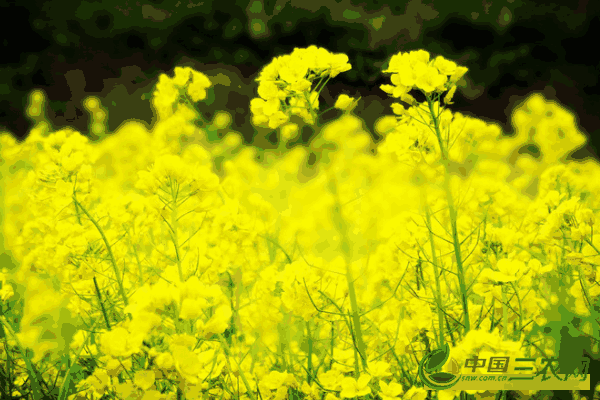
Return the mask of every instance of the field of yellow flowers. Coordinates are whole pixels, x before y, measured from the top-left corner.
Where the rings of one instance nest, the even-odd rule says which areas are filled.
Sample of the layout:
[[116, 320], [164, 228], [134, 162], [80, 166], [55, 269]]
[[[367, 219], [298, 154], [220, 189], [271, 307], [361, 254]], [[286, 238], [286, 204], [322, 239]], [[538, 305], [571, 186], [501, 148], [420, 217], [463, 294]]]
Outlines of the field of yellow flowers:
[[[253, 124], [278, 130], [280, 148], [260, 152], [243, 144], [239, 133], [229, 132], [218, 143], [207, 140], [206, 129], [226, 129], [231, 116], [223, 111], [199, 127], [196, 103], [203, 99], [212, 82], [200, 71], [177, 67], [173, 77], [161, 75], [151, 102], [159, 119], [150, 133], [140, 123], [130, 122], [96, 144], [68, 127], [51, 133], [46, 124], [38, 124], [22, 144], [7, 135], [0, 135], [5, 245], [20, 266], [1, 272], [0, 394], [1, 398], [158, 400], [197, 399], [424, 400], [428, 393], [417, 375], [419, 360], [432, 349], [449, 344], [452, 358], [462, 365], [471, 356], [541, 357], [555, 355], [558, 347], [533, 329], [547, 324], [544, 311], [559, 303], [584, 319], [597, 312], [593, 307], [600, 297], [600, 240], [594, 230], [600, 199], [600, 166], [596, 161], [566, 162], [566, 155], [586, 143], [570, 112], [534, 94], [512, 116], [516, 136], [504, 137], [499, 126], [446, 109], [466, 68], [422, 50], [396, 54], [388, 66], [392, 84], [381, 89], [401, 102], [393, 104], [393, 115], [382, 116], [374, 128], [385, 138], [377, 145], [351, 110], [358, 100], [341, 95], [334, 106], [345, 112], [341, 118], [319, 125], [319, 93], [329, 79], [352, 68], [346, 56], [313, 46], [276, 58], [260, 73], [257, 97], [250, 102]], [[294, 119], [316, 127], [319, 135], [308, 146], [285, 147], [301, 131]], [[88, 99], [95, 134], [102, 132], [103, 111], [97, 99]], [[439, 400], [484, 396], [481, 392], [435, 391]], [[541, 158], [516, 152], [531, 140], [540, 148]], [[40, 112], [44, 99], [40, 92], [33, 93], [30, 113]], [[598, 326], [586, 321], [582, 328], [589, 336], [598, 336]], [[408, 92], [417, 89], [427, 97], [419, 104]]]

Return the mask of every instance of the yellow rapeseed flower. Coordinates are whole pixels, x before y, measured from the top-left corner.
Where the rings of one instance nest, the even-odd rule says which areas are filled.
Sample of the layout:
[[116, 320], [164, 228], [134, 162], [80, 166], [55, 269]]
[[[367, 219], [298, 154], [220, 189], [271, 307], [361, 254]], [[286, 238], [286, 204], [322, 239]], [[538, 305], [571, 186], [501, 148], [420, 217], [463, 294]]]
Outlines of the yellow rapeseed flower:
[[127, 357], [139, 351], [139, 349], [132, 346], [128, 330], [122, 327], [116, 327], [110, 331], [103, 333], [100, 338], [101, 348], [104, 353], [115, 358], [122, 357]]
[[155, 379], [155, 373], [152, 371], [144, 370], [140, 370], [135, 373], [134, 377], [134, 381], [135, 385], [145, 391], [149, 389], [154, 385]]
[[382, 380], [379, 381], [380, 389], [379, 393], [383, 400], [393, 400], [398, 398], [404, 391], [402, 385], [393, 380], [388, 384]]
[[357, 381], [354, 377], [346, 377], [343, 379], [341, 384], [342, 388], [340, 395], [343, 398], [351, 398], [364, 396], [371, 393], [371, 389], [368, 385], [371, 378], [371, 376], [366, 374], [362, 374]]

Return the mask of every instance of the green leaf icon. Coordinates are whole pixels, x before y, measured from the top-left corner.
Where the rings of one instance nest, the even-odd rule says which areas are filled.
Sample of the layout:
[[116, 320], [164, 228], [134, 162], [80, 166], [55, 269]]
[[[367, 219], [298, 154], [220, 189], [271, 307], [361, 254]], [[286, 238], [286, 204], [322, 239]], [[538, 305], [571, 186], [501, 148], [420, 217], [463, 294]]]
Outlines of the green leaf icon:
[[443, 372], [439, 372], [431, 375], [430, 374], [430, 379], [437, 383], [445, 383], [449, 382], [456, 377], [454, 374]]
[[442, 348], [434, 350], [429, 354], [427, 359], [423, 366], [423, 370], [429, 374], [431, 374], [444, 365], [448, 358], [450, 353], [449, 345], [446, 343]]

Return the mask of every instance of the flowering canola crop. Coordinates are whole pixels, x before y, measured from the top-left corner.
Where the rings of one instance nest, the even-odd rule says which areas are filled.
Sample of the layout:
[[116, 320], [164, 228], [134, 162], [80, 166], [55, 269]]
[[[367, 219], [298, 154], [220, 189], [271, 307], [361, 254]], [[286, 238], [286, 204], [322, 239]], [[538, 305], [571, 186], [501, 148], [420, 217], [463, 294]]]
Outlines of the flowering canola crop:
[[[6, 246], [21, 266], [0, 276], [3, 331], [0, 364], [12, 395], [35, 398], [86, 399], [310, 399], [331, 400], [347, 398], [424, 400], [427, 392], [416, 378], [420, 359], [432, 349], [450, 343], [451, 357], [461, 365], [472, 355], [524, 357], [556, 354], [556, 347], [533, 330], [548, 323], [544, 313], [559, 303], [583, 319], [596, 314], [600, 295], [599, 240], [594, 231], [600, 188], [600, 167], [596, 161], [566, 162], [566, 156], [586, 142], [571, 113], [535, 93], [513, 113], [514, 137], [503, 137], [500, 127], [447, 109], [466, 68], [422, 50], [396, 54], [389, 63], [392, 84], [381, 89], [400, 101], [392, 105], [393, 115], [383, 116], [374, 127], [385, 138], [376, 145], [352, 110], [358, 100], [342, 94], [333, 106], [345, 112], [340, 118], [318, 126], [319, 93], [329, 79], [352, 68], [346, 55], [311, 46], [274, 59], [259, 75], [258, 97], [249, 102], [253, 124], [276, 129], [285, 143], [299, 131], [293, 115], [319, 131], [310, 149], [319, 153], [319, 163], [309, 163], [310, 150], [301, 146], [282, 152], [265, 152], [264, 163], [256, 162], [256, 150], [242, 144], [240, 134], [231, 131], [217, 145], [206, 140], [206, 129], [226, 129], [230, 118], [223, 112], [209, 125], [199, 128], [194, 104], [204, 99], [212, 82], [201, 72], [177, 66], [174, 76], [161, 75], [151, 102], [159, 119], [151, 131], [132, 121], [97, 144], [68, 127], [51, 133], [42, 123], [20, 144], [7, 135], [0, 136], [4, 193], [4, 234]], [[530, 140], [541, 149], [539, 159], [517, 151]], [[442, 400], [449, 400], [460, 394], [447, 389], [436, 394]], [[598, 337], [598, 327], [586, 322], [582, 328], [589, 335]], [[424, 92], [427, 101], [418, 103], [409, 91]]]

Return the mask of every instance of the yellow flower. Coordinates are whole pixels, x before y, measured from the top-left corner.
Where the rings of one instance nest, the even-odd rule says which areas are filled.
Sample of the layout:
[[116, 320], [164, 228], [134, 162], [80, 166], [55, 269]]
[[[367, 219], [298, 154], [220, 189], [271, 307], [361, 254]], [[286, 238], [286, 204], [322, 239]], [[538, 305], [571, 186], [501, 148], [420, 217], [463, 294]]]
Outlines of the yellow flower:
[[371, 389], [368, 385], [372, 376], [363, 374], [357, 379], [350, 377], [346, 377], [343, 379], [341, 384], [342, 388], [340, 395], [343, 398], [352, 398], [357, 397], [364, 396], [371, 393]]
[[269, 118], [268, 126], [272, 129], [275, 129], [281, 125], [289, 121], [289, 116], [285, 114], [281, 111], [277, 111], [276, 113], [271, 115]]
[[258, 88], [258, 93], [261, 98], [266, 100], [271, 99], [279, 99], [279, 90], [277, 84], [273, 81], [264, 81], [266, 82], [261, 82]]
[[298, 125], [294, 123], [289, 123], [282, 127], [281, 131], [281, 135], [282, 139], [287, 140], [289, 140], [298, 130]]
[[425, 389], [421, 388], [417, 388], [413, 386], [406, 393], [403, 397], [404, 400], [424, 400], [427, 396], [427, 392]]
[[[325, 389], [332, 390], [337, 390], [341, 387], [341, 383], [344, 377], [340, 371], [336, 370], [331, 370], [319, 373], [318, 377], [321, 384]], [[336, 356], [336, 360], [338, 359]]]
[[202, 366], [197, 355], [185, 347], [178, 345], [172, 345], [172, 351], [175, 365], [180, 374], [188, 381], [195, 385], [198, 381], [198, 376], [202, 370]]
[[421, 71], [413, 69], [409, 64], [404, 64], [399, 66], [396, 74], [392, 75], [392, 82], [396, 85], [402, 85], [405, 87], [410, 88], [414, 87], [417, 79]]
[[173, 108], [175, 101], [179, 98], [180, 94], [178, 88], [174, 85], [167, 75], [161, 73], [152, 98], [152, 103], [160, 118], [167, 118], [173, 114]]
[[457, 88], [456, 86], [452, 86], [444, 98], [444, 103], [447, 104], [453, 104], [453, 102], [451, 101], [455, 93]]
[[164, 369], [168, 369], [172, 368], [174, 364], [174, 360], [172, 355], [167, 352], [163, 352], [165, 353], [160, 353], [156, 358], [155, 362], [158, 367]]
[[389, 64], [388, 69], [382, 71], [385, 72], [391, 72], [393, 73], [398, 72], [402, 69], [401, 68], [410, 63], [409, 57], [408, 53], [404, 53], [400, 52], [400, 53], [393, 55], [390, 60]]
[[505, 258], [498, 261], [497, 266], [499, 271], [492, 274], [492, 279], [498, 282], [510, 282], [517, 281], [521, 275], [522, 276], [525, 271], [525, 265], [522, 261], [515, 259], [510, 260]]
[[213, 316], [204, 324], [200, 319], [196, 324], [196, 328], [206, 336], [204, 337], [214, 334], [220, 334], [224, 332], [229, 325], [232, 312], [231, 307], [226, 304], [218, 306]]
[[369, 371], [371, 376], [373, 376], [377, 378], [381, 378], [390, 376], [392, 375], [390, 371], [389, 372], [390, 367], [390, 363], [383, 361], [378, 361], [374, 363], [370, 363]]
[[109, 375], [104, 370], [100, 369], [96, 369], [93, 374], [86, 379], [87, 383], [90, 384], [93, 390], [96, 394], [103, 395], [108, 389], [111, 379]]
[[399, 395], [403, 393], [403, 387], [394, 380], [393, 380], [388, 384], [381, 380], [379, 383], [381, 389], [379, 393], [383, 400], [392, 400], [396, 399]]
[[441, 56], [437, 56], [433, 63], [440, 73], [444, 75], [451, 75], [456, 71], [457, 65], [455, 62], [448, 60]]
[[468, 70], [468, 68], [460, 66], [458, 66], [455, 71], [450, 78], [451, 83], [452, 82], [456, 82], [460, 80], [466, 73]]
[[308, 66], [300, 61], [294, 57], [288, 55], [283, 57], [281, 61], [278, 69], [280, 78], [287, 82], [291, 84], [296, 82], [304, 78], [308, 71]]
[[115, 390], [118, 395], [122, 398], [127, 398], [134, 392], [135, 388], [132, 382], [125, 382], [121, 383], [116, 383], [115, 386]]
[[454, 390], [444, 389], [446, 390], [439, 390], [438, 393], [439, 400], [452, 400], [459, 395], [460, 391]]
[[315, 382], [311, 385], [310, 386], [307, 382], [303, 382], [301, 388], [302, 392], [306, 394], [309, 399], [314, 400], [319, 399], [321, 391], [320, 391], [318, 386]]
[[178, 86], [183, 87], [190, 81], [191, 77], [191, 70], [193, 70], [189, 67], [175, 67], [174, 70], [175, 75], [173, 79], [171, 80], [173, 84]]
[[183, 300], [181, 307], [179, 318], [184, 319], [195, 319], [203, 315], [204, 311], [208, 306], [208, 302], [202, 298], [192, 299], [194, 298], [187, 298]]
[[594, 213], [591, 209], [587, 208], [583, 208], [576, 211], [577, 220], [581, 223], [584, 223], [593, 226], [595, 222], [595, 217]]
[[421, 71], [416, 81], [416, 86], [420, 89], [427, 93], [439, 90], [444, 90], [444, 88], [447, 78], [445, 75], [440, 74], [438, 70], [434, 67], [430, 66], [425, 66]]
[[399, 116], [401, 116], [405, 114], [406, 113], [406, 109], [399, 103], [392, 103], [392, 105], [391, 105], [393, 113]]
[[5, 301], [9, 299], [14, 295], [14, 291], [12, 285], [8, 283], [3, 283], [2, 287], [0, 290], [0, 300]]
[[348, 111], [352, 109], [354, 107], [351, 107], [356, 99], [350, 97], [345, 94], [341, 94], [338, 98], [334, 106], [335, 108]]
[[330, 75], [332, 78], [338, 75], [339, 73], [348, 71], [352, 68], [350, 63], [348, 62], [349, 58], [346, 54], [341, 53], [333, 55], [332, 56], [329, 62], [329, 65], [331, 69]]
[[268, 388], [272, 390], [278, 389], [285, 386], [292, 386], [298, 383], [293, 375], [293, 374], [285, 372], [271, 371], [268, 376], [265, 377], [263, 381]]
[[194, 102], [206, 99], [206, 91], [212, 84], [206, 75], [197, 71], [191, 70], [193, 79], [186, 90]]
[[152, 371], [143, 370], [135, 372], [134, 381], [135, 385], [145, 391], [149, 389], [154, 385], [155, 379], [155, 373]]
[[312, 85], [312, 81], [305, 79], [301, 79], [294, 82], [289, 86], [289, 90], [296, 93], [300, 93], [306, 91], [310, 89]]
[[117, 327], [108, 332], [102, 334], [100, 343], [104, 353], [115, 358], [120, 357], [128, 357], [140, 350], [136, 348], [132, 345], [129, 332], [124, 327]]
[[409, 59], [412, 65], [415, 66], [415, 65], [428, 64], [430, 60], [430, 53], [424, 50], [414, 50], [409, 53]]
[[108, 356], [108, 360], [106, 361], [105, 368], [106, 369], [108, 374], [114, 377], [115, 377], [121, 372], [125, 369], [124, 368], [121, 361], [118, 359], [113, 358]]
[[262, 108], [262, 112], [267, 116], [271, 116], [275, 114], [280, 111], [281, 106], [280, 102], [278, 98], [269, 98], [264, 104]]

